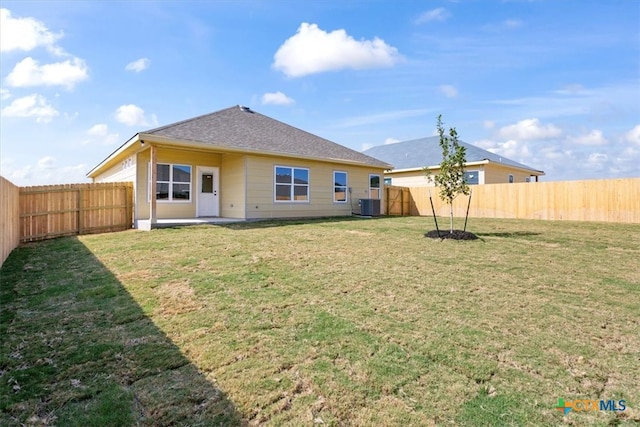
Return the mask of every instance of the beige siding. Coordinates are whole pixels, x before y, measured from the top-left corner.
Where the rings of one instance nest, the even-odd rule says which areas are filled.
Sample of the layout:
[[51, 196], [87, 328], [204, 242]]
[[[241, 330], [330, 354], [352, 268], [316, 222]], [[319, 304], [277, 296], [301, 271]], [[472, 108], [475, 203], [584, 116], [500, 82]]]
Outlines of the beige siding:
[[[187, 165], [191, 166], [191, 201], [185, 202], [171, 202], [157, 201], [157, 218], [161, 219], [166, 218], [194, 218], [196, 214], [197, 181], [196, 170], [196, 166], [205, 166], [220, 167], [221, 163], [221, 155], [217, 153], [211, 153], [198, 151], [170, 149], [162, 147], [158, 147], [157, 152], [157, 163], [163, 163]], [[149, 219], [149, 205], [148, 184], [150, 153], [149, 149], [138, 153], [137, 169], [136, 204], [137, 209], [136, 214], [136, 219]]]
[[136, 157], [135, 155], [126, 159], [125, 161], [110, 168], [101, 174], [95, 177], [94, 182], [98, 183], [101, 182], [134, 182], [136, 174], [135, 172], [136, 162]]
[[424, 172], [420, 171], [406, 171], [408, 172], [389, 173], [385, 174], [385, 178], [392, 178], [391, 185], [396, 186], [410, 187], [433, 186], [434, 184], [429, 182], [425, 176]]
[[[523, 183], [531, 175], [525, 171], [494, 163], [490, 163], [486, 165], [479, 165], [468, 167], [466, 171], [477, 171], [479, 175], [479, 184], [508, 183], [508, 175], [511, 174], [514, 176], [514, 183]], [[385, 178], [392, 178], [391, 185], [395, 186], [412, 187], [434, 186], [425, 177], [424, 172], [420, 171], [392, 172], [385, 174]], [[434, 175], [438, 173], [438, 168], [431, 171]]]
[[[369, 174], [379, 174], [382, 180], [383, 170], [369, 167], [338, 165], [315, 161], [276, 157], [247, 156], [247, 208], [246, 215], [247, 219], [267, 218], [310, 217], [351, 215], [352, 209], [357, 209], [358, 198], [368, 198]], [[310, 185], [309, 202], [275, 202], [274, 197], [274, 169], [276, 165], [281, 166], [308, 168]], [[348, 173], [348, 186], [352, 188], [351, 202], [343, 203], [333, 203], [333, 171], [343, 171]], [[385, 206], [383, 201], [380, 206]]]
[[245, 156], [238, 154], [222, 154], [220, 173], [220, 216], [230, 218], [245, 218], [246, 196]]
[[524, 183], [531, 174], [524, 171], [493, 163], [489, 163], [491, 164], [486, 165], [485, 172], [485, 183], [488, 184], [509, 183], [508, 175], [511, 174], [514, 178], [514, 183]]

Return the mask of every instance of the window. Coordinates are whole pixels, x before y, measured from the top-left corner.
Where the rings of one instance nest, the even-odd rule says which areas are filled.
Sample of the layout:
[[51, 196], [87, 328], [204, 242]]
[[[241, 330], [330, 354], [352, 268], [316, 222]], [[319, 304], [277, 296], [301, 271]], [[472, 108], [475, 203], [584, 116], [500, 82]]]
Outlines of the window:
[[334, 202], [342, 203], [346, 203], [347, 201], [348, 184], [347, 181], [347, 172], [334, 171], [333, 175], [334, 187]]
[[372, 174], [368, 176], [370, 181], [369, 186], [369, 198], [372, 199], [380, 199], [381, 197], [381, 190], [380, 175], [374, 175]]
[[309, 202], [309, 169], [281, 166], [275, 166], [275, 202]]
[[[163, 201], [174, 201], [178, 202], [191, 200], [191, 166], [186, 165], [164, 164], [157, 163], [156, 168], [156, 200]], [[151, 188], [151, 179], [149, 179], [149, 188]]]
[[514, 176], [511, 174], [509, 174], [508, 177], [508, 181], [509, 183], [513, 183], [514, 181]]
[[464, 172], [464, 180], [467, 184], [471, 185], [475, 185], [479, 184], [479, 172], [477, 171], [467, 171], [469, 172]]
[[392, 185], [392, 179], [391, 177], [387, 177], [385, 178], [384, 179], [384, 184], [387, 185]]

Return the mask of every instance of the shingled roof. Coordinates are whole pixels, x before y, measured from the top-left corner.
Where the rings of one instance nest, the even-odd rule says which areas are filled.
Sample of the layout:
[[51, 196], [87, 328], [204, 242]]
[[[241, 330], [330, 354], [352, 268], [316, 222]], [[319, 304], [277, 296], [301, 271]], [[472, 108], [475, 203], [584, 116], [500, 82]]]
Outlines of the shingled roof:
[[328, 161], [341, 161], [385, 168], [389, 168], [390, 164], [294, 127], [256, 112], [246, 107], [235, 106], [226, 109], [142, 132], [141, 135], [156, 135], [171, 139], [209, 144], [217, 147], [256, 152], [316, 159], [324, 159]]
[[[395, 169], [414, 169], [439, 165], [442, 161], [442, 152], [439, 142], [439, 136], [428, 137], [390, 144], [376, 146], [364, 151], [365, 154], [376, 157], [394, 165]], [[462, 141], [458, 142], [466, 148], [466, 159], [467, 163], [478, 162], [487, 160], [493, 163], [501, 164], [529, 171], [536, 174], [544, 174], [544, 172], [528, 166]]]

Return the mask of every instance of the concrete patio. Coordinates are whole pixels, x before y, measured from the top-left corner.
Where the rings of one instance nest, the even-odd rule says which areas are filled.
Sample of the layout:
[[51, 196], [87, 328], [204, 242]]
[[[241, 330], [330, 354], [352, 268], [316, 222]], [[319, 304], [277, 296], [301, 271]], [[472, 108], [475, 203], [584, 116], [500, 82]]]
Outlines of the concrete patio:
[[244, 222], [245, 219], [216, 217], [203, 217], [199, 218], [171, 219], [157, 219], [155, 223], [152, 224], [150, 220], [137, 220], [134, 228], [142, 230], [149, 231], [152, 229], [173, 227], [176, 226], [201, 225], [206, 224], [217, 225]]

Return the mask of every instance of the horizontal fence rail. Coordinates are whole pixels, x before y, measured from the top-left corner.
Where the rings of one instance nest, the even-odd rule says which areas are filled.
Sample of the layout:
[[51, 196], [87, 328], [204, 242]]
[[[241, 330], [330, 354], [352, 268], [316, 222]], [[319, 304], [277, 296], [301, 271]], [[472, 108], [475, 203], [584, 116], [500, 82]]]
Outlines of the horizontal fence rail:
[[125, 230], [131, 228], [133, 219], [133, 183], [120, 183], [75, 184], [25, 187], [20, 187], [20, 242], [27, 242], [69, 235], [76, 235]]
[[[640, 178], [617, 179], [499, 184], [473, 185], [469, 213], [470, 217], [590, 221], [630, 223], [640, 223]], [[428, 195], [430, 191], [437, 216], [449, 216], [449, 206], [438, 197], [438, 189], [434, 187], [406, 187], [386, 186], [387, 211], [388, 215], [405, 215], [422, 216], [433, 215]], [[454, 216], [459, 217], [466, 215], [468, 196], [461, 195], [453, 201]]]

